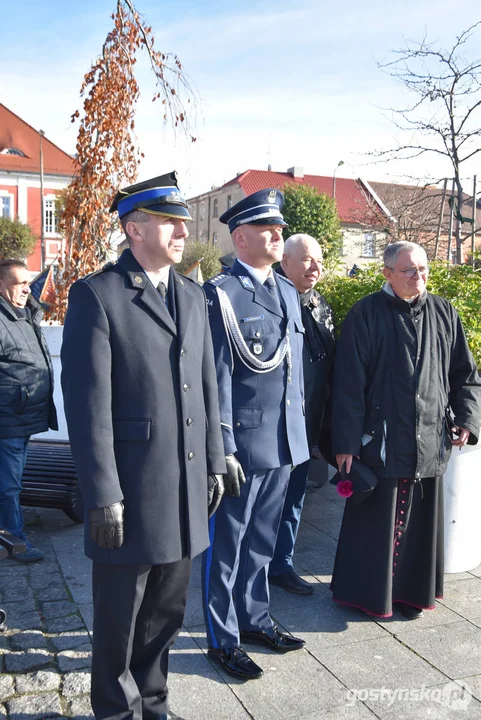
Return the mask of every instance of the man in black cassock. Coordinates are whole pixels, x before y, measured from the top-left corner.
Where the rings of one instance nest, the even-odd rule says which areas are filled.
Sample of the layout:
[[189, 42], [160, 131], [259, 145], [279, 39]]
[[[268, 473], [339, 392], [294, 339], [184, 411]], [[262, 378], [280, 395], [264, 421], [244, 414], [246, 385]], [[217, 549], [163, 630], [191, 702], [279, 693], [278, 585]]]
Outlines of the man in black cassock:
[[339, 469], [345, 464], [348, 473], [354, 456], [373, 469], [379, 479], [375, 492], [361, 505], [347, 499], [331, 585], [334, 600], [357, 607], [371, 615], [389, 618], [395, 605], [410, 620], [435, 607], [435, 599], [443, 596], [443, 477], [452, 448], [477, 443], [481, 421], [481, 382], [457, 312], [448, 301], [425, 291], [428, 272], [426, 252], [418, 244], [398, 242], [387, 246], [384, 253], [384, 274], [386, 282], [381, 290], [358, 301], [349, 312], [343, 326], [335, 363], [333, 397], [333, 449]]

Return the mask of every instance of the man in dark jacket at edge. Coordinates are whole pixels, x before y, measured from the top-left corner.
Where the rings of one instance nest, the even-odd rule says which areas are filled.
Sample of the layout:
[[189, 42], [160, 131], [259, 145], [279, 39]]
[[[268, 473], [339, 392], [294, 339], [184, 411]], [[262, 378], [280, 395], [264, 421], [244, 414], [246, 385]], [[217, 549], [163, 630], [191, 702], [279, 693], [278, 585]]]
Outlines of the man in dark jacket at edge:
[[[325, 299], [314, 287], [320, 278], [322, 270], [322, 249], [316, 239], [306, 234], [294, 234], [286, 240], [281, 265], [277, 272], [286, 276], [296, 287], [300, 298], [302, 318], [305, 330], [303, 353], [305, 412], [306, 427], [309, 446], [312, 455], [319, 452], [317, 448], [329, 391], [331, 368], [334, 357], [335, 342], [332, 310]], [[273, 557], [269, 566], [269, 582], [295, 594], [308, 595], [313, 594], [313, 586], [300, 577], [294, 570], [292, 560], [304, 502], [310, 459], [296, 466], [291, 473]]]
[[56, 411], [53, 400], [53, 370], [47, 345], [40, 328], [42, 313], [41, 307], [30, 294], [28, 268], [21, 260], [8, 259], [0, 261], [0, 527], [26, 542], [27, 548], [25, 552], [11, 556], [17, 561], [28, 563], [38, 561], [44, 557], [44, 553], [30, 544], [24, 533], [20, 496], [28, 442], [31, 435], [53, 429], [58, 430]]
[[117, 262], [72, 284], [62, 346], [62, 383], [69, 436], [85, 506], [85, 551], [93, 561], [93, 596], [92, 705], [96, 719], [171, 720], [178, 717], [169, 709], [167, 682], [169, 650], [182, 626], [192, 559], [208, 546], [208, 507], [213, 512], [221, 496], [214, 490], [221, 487], [225, 464], [211, 335], [204, 292], [195, 282], [175, 273], [172, 266], [181, 261], [190, 213], [177, 186], [175, 172], [120, 190], [110, 210], [117, 212], [129, 245]]
[[358, 301], [349, 312], [343, 326], [335, 360], [333, 399], [333, 449], [339, 469], [350, 471], [353, 455], [374, 470], [379, 481], [371, 497], [359, 505], [347, 499], [332, 579], [333, 599], [357, 607], [371, 615], [390, 618], [395, 605], [404, 616], [412, 619], [435, 607], [435, 599], [443, 596], [443, 477], [452, 448], [477, 443], [481, 421], [481, 382], [457, 312], [448, 301], [425, 291], [428, 272], [426, 252], [418, 244], [397, 241], [384, 250], [384, 274], [386, 282], [381, 290]]

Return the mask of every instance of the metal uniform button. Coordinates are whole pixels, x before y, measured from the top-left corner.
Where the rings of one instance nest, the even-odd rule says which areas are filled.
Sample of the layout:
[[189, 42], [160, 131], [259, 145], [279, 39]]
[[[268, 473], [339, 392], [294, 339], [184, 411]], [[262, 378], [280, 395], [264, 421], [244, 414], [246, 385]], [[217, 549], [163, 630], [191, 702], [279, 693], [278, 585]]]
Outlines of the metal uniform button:
[[183, 386], [183, 391], [186, 392], [190, 389], [190, 386], [186, 383], [184, 383]]
[[182, 358], [185, 354], [185, 350], [182, 348], [180, 351], [180, 355]]
[[241, 422], [240, 421], [236, 421], [235, 425], [236, 427], [240, 427], [241, 426]]
[[262, 334], [258, 331], [255, 332], [255, 337], [259, 338], [261, 335]]
[[191, 426], [193, 422], [194, 422], [192, 418], [188, 418], [186, 421], [187, 426]]
[[193, 459], [194, 455], [194, 453], [193, 452], [189, 452], [188, 455], [188, 459], [189, 461]]
[[287, 399], [286, 403], [288, 407], [289, 405], [290, 407], [291, 402], [290, 399]]

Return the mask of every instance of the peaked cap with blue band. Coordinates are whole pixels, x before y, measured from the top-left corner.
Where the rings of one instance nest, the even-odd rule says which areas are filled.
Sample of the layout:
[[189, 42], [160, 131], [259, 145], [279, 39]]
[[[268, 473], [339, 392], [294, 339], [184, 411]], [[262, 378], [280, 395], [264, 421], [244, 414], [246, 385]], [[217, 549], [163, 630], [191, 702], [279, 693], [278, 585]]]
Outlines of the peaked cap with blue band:
[[252, 194], [242, 200], [230, 208], [220, 216], [219, 221], [228, 225], [231, 234], [236, 228], [245, 224], [253, 224], [264, 225], [273, 224], [287, 226], [281, 213], [284, 202], [284, 196], [282, 192], [276, 189], [268, 188]]
[[110, 208], [110, 212], [118, 212], [120, 218], [135, 210], [141, 210], [147, 213], [181, 218], [185, 220], [192, 220], [188, 208], [187, 202], [179, 190], [177, 182], [177, 173], [174, 171], [122, 189], [118, 191]]

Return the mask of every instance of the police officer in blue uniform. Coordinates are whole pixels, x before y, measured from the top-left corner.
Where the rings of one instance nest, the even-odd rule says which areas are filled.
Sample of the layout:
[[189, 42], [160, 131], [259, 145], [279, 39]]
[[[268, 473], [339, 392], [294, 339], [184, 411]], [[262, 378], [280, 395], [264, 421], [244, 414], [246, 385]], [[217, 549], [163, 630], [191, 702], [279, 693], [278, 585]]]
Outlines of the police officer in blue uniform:
[[304, 333], [297, 290], [288, 279], [274, 274], [271, 265], [282, 258], [283, 247], [282, 230], [286, 224], [282, 218], [283, 193], [274, 189], [266, 189], [245, 198], [222, 215], [221, 222], [228, 223], [237, 255], [232, 269], [209, 280], [203, 285], [208, 301], [219, 390], [220, 413], [227, 467], [225, 499], [210, 522], [211, 545], [203, 556], [203, 597], [209, 657], [231, 675], [245, 679], [259, 678], [263, 671], [243, 650], [239, 643], [262, 644], [280, 653], [302, 648], [305, 641], [280, 632], [270, 619], [267, 569], [273, 553], [291, 468], [309, 458], [304, 419], [302, 352]]

